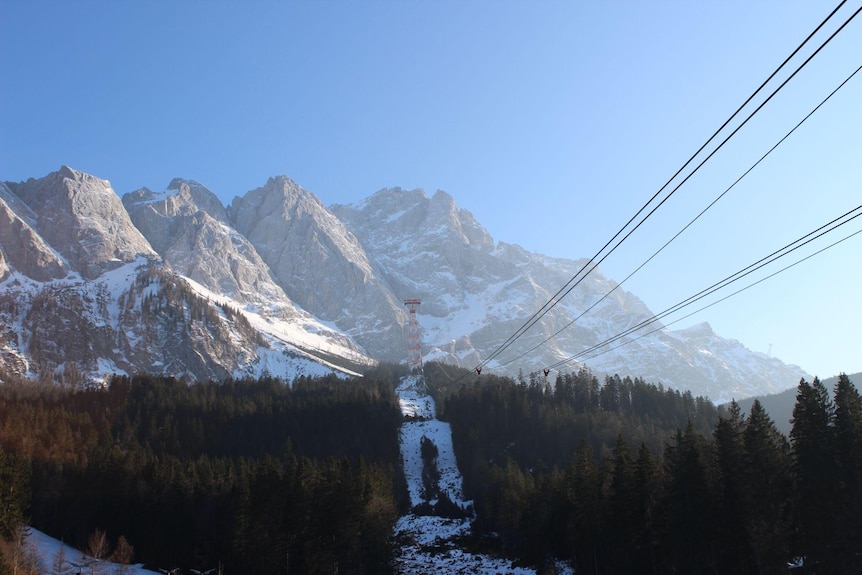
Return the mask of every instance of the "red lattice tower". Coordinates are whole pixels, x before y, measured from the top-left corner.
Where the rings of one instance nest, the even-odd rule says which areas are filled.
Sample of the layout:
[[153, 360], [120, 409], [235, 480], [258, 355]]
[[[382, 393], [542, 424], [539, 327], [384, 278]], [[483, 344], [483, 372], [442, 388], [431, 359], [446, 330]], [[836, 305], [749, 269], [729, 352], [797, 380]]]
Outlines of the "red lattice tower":
[[416, 316], [416, 307], [421, 303], [421, 299], [408, 299], [403, 301], [409, 309], [409, 320], [407, 334], [407, 345], [408, 355], [407, 360], [408, 368], [412, 371], [422, 371], [421, 342], [420, 343], [419, 325]]

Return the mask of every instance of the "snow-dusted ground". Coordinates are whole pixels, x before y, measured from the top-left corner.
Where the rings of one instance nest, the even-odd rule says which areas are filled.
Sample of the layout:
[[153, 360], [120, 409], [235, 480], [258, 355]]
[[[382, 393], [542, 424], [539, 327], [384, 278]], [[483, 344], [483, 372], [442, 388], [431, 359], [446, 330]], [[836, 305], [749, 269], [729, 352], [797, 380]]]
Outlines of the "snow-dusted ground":
[[[399, 519], [394, 528], [393, 536], [403, 543], [395, 558], [396, 572], [413, 575], [448, 573], [490, 575], [502, 574], [535, 575], [534, 569], [513, 566], [511, 561], [486, 555], [470, 553], [459, 548], [458, 538], [470, 534], [472, 518], [453, 519], [409, 513]], [[423, 435], [433, 441], [438, 449], [439, 490], [464, 509], [472, 503], [463, 499], [462, 480], [452, 447], [451, 429], [448, 423], [437, 421], [434, 400], [428, 395], [421, 377], [409, 376], [404, 378], [396, 390], [405, 420], [400, 431], [401, 453], [412, 507], [422, 503], [422, 463], [420, 447]], [[560, 573], [574, 573], [565, 566], [560, 565]]]
[[[57, 540], [34, 528], [28, 528], [28, 533], [25, 545], [29, 546], [39, 559], [40, 563], [39, 573], [60, 573], [64, 575], [73, 575], [82, 571], [90, 574], [93, 558], [72, 547]], [[120, 565], [106, 561], [100, 561], [94, 564], [96, 574], [113, 574], [119, 572]], [[125, 574], [129, 575], [161, 575], [157, 572], [145, 569], [139, 564], [126, 566]]]

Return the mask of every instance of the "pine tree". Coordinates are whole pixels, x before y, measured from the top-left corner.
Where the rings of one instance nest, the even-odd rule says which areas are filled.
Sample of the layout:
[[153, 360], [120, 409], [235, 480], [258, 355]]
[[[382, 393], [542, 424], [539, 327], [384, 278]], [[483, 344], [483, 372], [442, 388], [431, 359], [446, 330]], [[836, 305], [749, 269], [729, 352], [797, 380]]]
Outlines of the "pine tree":
[[709, 459], [705, 440], [694, 429], [690, 421], [685, 432], [678, 430], [673, 441], [665, 451], [665, 463], [668, 475], [668, 485], [665, 502], [669, 512], [666, 544], [673, 564], [679, 573], [696, 573], [714, 568], [717, 561], [714, 545], [715, 506], [713, 500]]
[[582, 442], [566, 472], [564, 481], [567, 512], [567, 538], [573, 554], [574, 565], [578, 573], [594, 574], [600, 572], [599, 560], [600, 556], [602, 510], [601, 475], [593, 459], [593, 455], [587, 444]]
[[794, 507], [797, 529], [794, 553], [807, 558], [809, 564], [827, 562], [832, 556], [831, 548], [834, 540], [835, 513], [834, 502], [837, 491], [834, 454], [834, 431], [832, 426], [834, 409], [828, 391], [816, 377], [810, 385], [802, 378], [797, 389], [797, 397], [793, 412], [790, 440], [792, 445], [794, 486]]
[[717, 467], [717, 493], [718, 503], [721, 513], [716, 514], [717, 526], [716, 542], [720, 556], [728, 571], [741, 574], [746, 573], [752, 561], [745, 531], [740, 527], [744, 524], [747, 511], [745, 488], [743, 481], [743, 468], [745, 463], [743, 439], [744, 419], [736, 402], [732, 400], [726, 417], [720, 417], [713, 434], [713, 444]]
[[837, 465], [838, 499], [836, 534], [836, 551], [837, 563], [848, 564], [857, 561], [862, 552], [862, 398], [846, 374], [841, 374], [834, 390], [835, 416], [835, 460]]
[[779, 432], [759, 401], [754, 400], [743, 435], [745, 454], [742, 481], [744, 488], [746, 508], [744, 532], [750, 544], [754, 571], [761, 574], [784, 573], [789, 555], [789, 504], [792, 489], [789, 473], [788, 444], [784, 436]]
[[634, 470], [635, 498], [634, 503], [633, 520], [637, 528], [631, 544], [633, 560], [638, 567], [637, 571], [646, 575], [658, 572], [658, 540], [657, 509], [661, 484], [661, 478], [658, 466], [655, 459], [645, 443], [641, 443], [635, 463]]
[[612, 467], [608, 498], [609, 519], [608, 524], [609, 547], [608, 560], [611, 572], [630, 573], [637, 567], [637, 559], [632, 544], [644, 527], [639, 512], [638, 491], [636, 472], [628, 445], [620, 434], [613, 449], [611, 463]]
[[0, 539], [9, 539], [16, 533], [18, 528], [25, 524], [24, 513], [30, 503], [29, 476], [29, 469], [20, 459], [6, 453], [0, 445]]

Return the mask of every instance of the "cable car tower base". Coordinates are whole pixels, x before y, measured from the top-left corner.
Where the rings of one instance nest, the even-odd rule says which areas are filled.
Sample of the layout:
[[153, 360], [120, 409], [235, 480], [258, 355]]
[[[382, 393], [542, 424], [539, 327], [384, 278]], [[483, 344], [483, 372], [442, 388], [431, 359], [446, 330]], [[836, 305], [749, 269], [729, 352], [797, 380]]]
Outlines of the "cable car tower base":
[[418, 321], [416, 317], [416, 309], [421, 303], [421, 299], [405, 299], [404, 302], [409, 310], [409, 319], [407, 331], [407, 365], [412, 375], [418, 376], [424, 388], [424, 376], [421, 352], [421, 345]]

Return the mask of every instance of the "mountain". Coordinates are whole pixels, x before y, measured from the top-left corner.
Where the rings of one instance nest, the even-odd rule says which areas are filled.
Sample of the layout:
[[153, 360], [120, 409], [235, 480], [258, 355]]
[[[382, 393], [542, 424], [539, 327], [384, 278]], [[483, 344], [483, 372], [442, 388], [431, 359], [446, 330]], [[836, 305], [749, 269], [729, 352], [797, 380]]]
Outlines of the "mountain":
[[39, 281], [45, 281], [65, 277], [68, 272], [68, 268], [60, 256], [54, 252], [35, 230], [34, 226], [38, 216], [30, 208], [14, 195], [9, 187], [0, 181], [0, 247], [0, 279], [7, 277], [12, 269], [23, 269], [31, 277]]
[[[587, 261], [553, 258], [525, 251], [517, 245], [496, 243], [468, 211], [458, 209], [452, 197], [440, 190], [429, 198], [422, 190], [409, 191], [386, 188], [354, 206], [331, 206], [331, 210], [359, 239], [372, 261], [376, 262], [385, 282], [400, 296], [422, 299], [418, 318], [423, 330], [424, 357], [471, 368], [500, 346], [584, 266]], [[706, 323], [687, 330], [658, 332], [648, 337], [623, 339], [624, 346], [597, 355], [588, 353], [586, 363], [596, 373], [631, 375], [720, 400], [735, 394], [741, 398], [766, 389], [777, 391], [798, 380], [803, 370], [747, 349], [738, 342], [718, 337]], [[538, 372], [635, 325], [654, 315], [641, 300], [595, 270], [510, 348], [489, 364], [491, 370]], [[570, 361], [563, 370], [576, 370], [581, 364]]]
[[[323, 324], [296, 307], [271, 280], [249, 243], [200, 207], [218, 213], [219, 201], [208, 205], [205, 191], [180, 182], [162, 195], [139, 190], [127, 197], [128, 211], [107, 181], [65, 167], [41, 179], [3, 185], [0, 215], [2, 226], [0, 250], [6, 267], [0, 287], [0, 368], [9, 374], [77, 384], [87, 380], [101, 380], [109, 373], [157, 372], [197, 379], [256, 376], [266, 371], [288, 377], [332, 371], [355, 373], [373, 362], [344, 334]], [[148, 234], [163, 252], [157, 252], [141, 230]], [[133, 225], [133, 215], [142, 228]]]
[[282, 176], [270, 179], [265, 186], [251, 191], [241, 198], [235, 198], [229, 209], [230, 220], [235, 229], [249, 240], [269, 267], [275, 279], [297, 304], [322, 320], [334, 324], [352, 337], [375, 357], [397, 361], [403, 357], [407, 317], [402, 303], [389, 286], [381, 283], [380, 275], [355, 236], [317, 198], [288, 178]]
[[[107, 181], [65, 167], [43, 178], [0, 185], [0, 367], [21, 375], [63, 378], [97, 378], [107, 372], [157, 371], [199, 379], [269, 372], [289, 377], [317, 368], [354, 373], [376, 360], [401, 361], [405, 357], [407, 313], [402, 300], [418, 297], [423, 357], [471, 368], [497, 349], [588, 262], [539, 255], [495, 239], [443, 190], [429, 196], [422, 190], [383, 189], [356, 204], [327, 206], [288, 177], [279, 176], [223, 205], [216, 194], [193, 180], [175, 179], [161, 193], [142, 188], [118, 197]], [[624, 339], [622, 347], [581, 357], [594, 372], [635, 376], [720, 400], [783, 390], [808, 374], [717, 335], [705, 324], [685, 330], [662, 330], [648, 337]], [[487, 369], [501, 374], [537, 373], [653, 316], [643, 302], [595, 270], [510, 347], [488, 364]], [[571, 360], [561, 369], [574, 371], [582, 365]]]
[[211, 291], [221, 294], [240, 304], [255, 307], [265, 314], [288, 319], [296, 319], [303, 315], [272, 278], [266, 265], [250, 242], [227, 224], [227, 213], [218, 198], [205, 187], [195, 182], [175, 179], [164, 192], [155, 193], [145, 188], [124, 195], [123, 202], [132, 220], [164, 261], [176, 272], [199, 283]]
[[153, 257], [155, 253], [138, 229], [133, 225], [119, 198], [108, 182], [64, 166], [61, 170], [41, 179], [31, 179], [22, 183], [6, 183], [7, 188], [27, 206], [27, 213], [45, 244], [50, 245], [65, 262], [85, 279], [95, 279], [104, 272], [135, 260], [138, 256]]

